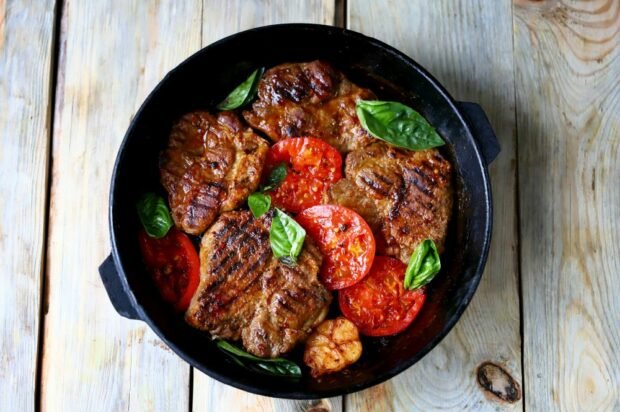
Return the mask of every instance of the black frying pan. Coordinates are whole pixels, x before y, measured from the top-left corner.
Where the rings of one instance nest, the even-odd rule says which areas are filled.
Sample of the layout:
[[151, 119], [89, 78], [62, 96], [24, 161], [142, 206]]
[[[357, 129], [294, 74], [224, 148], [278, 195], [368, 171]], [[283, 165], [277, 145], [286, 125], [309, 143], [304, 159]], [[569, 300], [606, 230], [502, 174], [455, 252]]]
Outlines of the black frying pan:
[[[119, 150], [111, 181], [109, 216], [112, 252], [99, 269], [104, 284], [115, 309], [124, 317], [144, 321], [181, 357], [193, 366], [224, 383], [258, 394], [288, 398], [314, 398], [336, 396], [360, 390], [387, 380], [414, 364], [433, 348], [453, 327], [470, 301], [480, 280], [487, 257], [491, 234], [492, 206], [487, 164], [495, 158], [500, 149], [488, 120], [479, 106], [472, 103], [455, 102], [434, 78], [410, 58], [384, 43], [351, 31], [327, 26], [302, 24], [287, 24], [262, 27], [232, 35], [197, 52], [168, 74], [148, 97], [133, 119]], [[354, 82], [374, 90], [381, 99], [401, 101], [422, 113], [449, 144], [443, 149], [456, 170], [456, 200], [442, 271], [431, 284], [425, 306], [410, 328], [395, 337], [363, 339], [363, 354], [361, 359], [345, 371], [316, 380], [307, 373], [298, 381], [260, 375], [237, 366], [218, 350], [207, 335], [191, 328], [161, 300], [143, 265], [136, 236], [139, 228], [135, 205], [139, 196], [147, 191], [162, 191], [159, 181], [158, 153], [165, 146], [171, 125], [181, 115], [191, 110], [211, 108], [255, 68], [293, 61], [308, 61], [322, 58], [346, 73]]]

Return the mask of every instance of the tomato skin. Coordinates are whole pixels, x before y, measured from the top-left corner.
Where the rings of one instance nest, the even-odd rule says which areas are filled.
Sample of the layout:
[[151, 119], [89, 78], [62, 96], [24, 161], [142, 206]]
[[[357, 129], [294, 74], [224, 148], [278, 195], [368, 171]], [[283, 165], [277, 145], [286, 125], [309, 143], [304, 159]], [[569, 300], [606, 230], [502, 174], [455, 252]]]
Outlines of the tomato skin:
[[272, 146], [268, 152], [264, 170], [264, 182], [276, 165], [285, 164], [287, 167], [287, 176], [276, 188], [271, 190], [270, 193], [274, 206], [290, 212], [297, 213], [309, 207], [323, 203], [325, 197], [330, 186], [342, 178], [342, 157], [336, 149], [320, 139], [308, 137], [300, 137], [281, 140]]
[[182, 311], [186, 310], [199, 283], [200, 277], [199, 273], [200, 269], [199, 257], [189, 237], [184, 233], [173, 227], [168, 232], [163, 238], [158, 239], [150, 237], [142, 228], [138, 235], [140, 248], [148, 271], [151, 275], [163, 299], [174, 306], [177, 311]]
[[344, 316], [355, 324], [363, 335], [370, 336], [387, 336], [399, 333], [406, 329], [418, 315], [426, 299], [425, 288], [413, 290], [406, 290], [403, 285], [406, 265], [398, 259], [381, 256], [376, 256], [369, 274], [364, 280], [348, 288], [339, 291], [339, 306]]
[[323, 255], [324, 259], [320, 274], [320, 281], [330, 290], [336, 290], [348, 287], [362, 280], [370, 272], [375, 254], [375, 242], [372, 231], [364, 219], [351, 209], [337, 205], [319, 205], [304, 210], [295, 218], [317, 244]]

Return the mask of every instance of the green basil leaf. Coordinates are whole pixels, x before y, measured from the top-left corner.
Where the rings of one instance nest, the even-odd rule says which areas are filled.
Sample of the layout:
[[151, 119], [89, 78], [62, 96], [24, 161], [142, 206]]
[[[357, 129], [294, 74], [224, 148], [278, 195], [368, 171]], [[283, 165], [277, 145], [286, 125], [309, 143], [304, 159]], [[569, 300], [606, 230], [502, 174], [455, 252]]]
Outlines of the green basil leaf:
[[413, 150], [422, 150], [445, 145], [444, 141], [422, 115], [406, 105], [396, 102], [372, 100], [368, 101], [358, 100], [356, 104], [356, 112], [361, 124], [370, 134], [395, 146]]
[[268, 195], [260, 192], [256, 192], [251, 194], [248, 198], [247, 202], [250, 209], [255, 218], [257, 218], [261, 216], [268, 211], [271, 205], [271, 197]]
[[157, 238], [161, 238], [165, 236], [173, 225], [173, 222], [165, 200], [161, 197], [153, 193], [147, 193], [141, 197], [137, 204], [137, 209], [140, 220], [147, 234], [152, 237]]
[[220, 110], [232, 110], [244, 106], [254, 99], [258, 86], [260, 80], [264, 71], [264, 68], [258, 68], [249, 77], [238, 86], [220, 103], [216, 107]]
[[235, 345], [223, 340], [217, 340], [217, 346], [232, 358], [235, 363], [254, 371], [275, 376], [284, 376], [296, 378], [301, 377], [301, 368], [295, 363], [286, 359], [280, 358], [262, 358], [251, 355]]
[[286, 164], [282, 163], [277, 166], [273, 169], [268, 177], [266, 186], [263, 187], [262, 190], [265, 191], [271, 190], [277, 187], [286, 177], [288, 173], [287, 169]]
[[266, 373], [275, 376], [286, 376], [294, 378], [300, 378], [302, 374], [301, 369], [297, 364], [291, 361], [286, 361], [285, 359], [277, 358], [282, 360], [279, 362], [256, 362], [255, 365], [260, 368], [259, 372]]
[[286, 264], [294, 264], [302, 248], [306, 234], [305, 230], [292, 218], [279, 209], [275, 209], [275, 213], [271, 223], [270, 234], [270, 241], [272, 250], [275, 256], [280, 259], [284, 259]]
[[256, 360], [260, 361], [264, 359], [250, 354], [245, 351], [237, 346], [232, 344], [227, 341], [223, 340], [218, 340], [217, 343], [218, 348], [242, 358], [246, 358], [252, 360]]
[[415, 249], [411, 256], [406, 270], [404, 284], [404, 288], [411, 290], [419, 288], [429, 283], [441, 269], [441, 264], [439, 255], [435, 244], [432, 239], [425, 239]]

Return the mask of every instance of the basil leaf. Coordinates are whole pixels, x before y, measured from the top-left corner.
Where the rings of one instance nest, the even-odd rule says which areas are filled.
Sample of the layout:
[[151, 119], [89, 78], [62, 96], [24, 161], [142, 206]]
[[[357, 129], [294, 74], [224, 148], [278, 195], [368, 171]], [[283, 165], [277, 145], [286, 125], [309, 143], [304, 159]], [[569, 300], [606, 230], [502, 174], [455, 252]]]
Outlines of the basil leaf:
[[295, 220], [279, 209], [275, 209], [275, 214], [272, 220], [270, 231], [270, 240], [272, 251], [277, 258], [283, 258], [285, 264], [294, 264], [303, 246], [306, 232]]
[[248, 198], [247, 202], [250, 209], [255, 218], [257, 218], [261, 216], [268, 211], [271, 205], [271, 197], [268, 195], [260, 192], [256, 192], [251, 194]]
[[293, 362], [282, 359], [283, 362], [279, 362], [275, 363], [271, 362], [256, 362], [256, 366], [261, 369], [259, 372], [263, 372], [271, 375], [278, 376], [287, 376], [295, 378], [300, 378], [302, 374], [299, 366]]
[[256, 360], [261, 361], [265, 359], [257, 357], [246, 352], [237, 346], [230, 343], [224, 340], [217, 340], [217, 347], [227, 352], [240, 357], [245, 358], [252, 360]]
[[263, 68], [258, 68], [248, 78], [239, 85], [220, 103], [216, 107], [220, 110], [232, 110], [248, 104], [255, 97], [259, 82], [265, 69]]
[[233, 361], [239, 365], [254, 371], [275, 376], [286, 376], [296, 378], [301, 377], [301, 368], [295, 363], [286, 359], [280, 358], [263, 358], [257, 357], [246, 352], [235, 345], [223, 340], [217, 340], [217, 347], [223, 351], [231, 357]]
[[419, 288], [429, 283], [441, 269], [441, 264], [438, 252], [435, 244], [432, 239], [425, 239], [415, 249], [410, 258], [405, 274], [404, 287], [410, 290]]
[[147, 193], [141, 197], [137, 204], [137, 211], [141, 222], [147, 234], [152, 237], [157, 238], [161, 238], [165, 236], [173, 225], [173, 222], [165, 200], [161, 197], [153, 193]]
[[286, 177], [288, 173], [287, 169], [286, 164], [282, 163], [277, 166], [273, 169], [268, 177], [266, 186], [263, 187], [262, 190], [265, 191], [271, 190], [278, 186]]
[[370, 134], [395, 146], [413, 150], [422, 150], [444, 145], [445, 143], [433, 127], [427, 121], [424, 117], [410, 107], [397, 102], [371, 100], [373, 101], [358, 100], [356, 104], [356, 112], [361, 124]]

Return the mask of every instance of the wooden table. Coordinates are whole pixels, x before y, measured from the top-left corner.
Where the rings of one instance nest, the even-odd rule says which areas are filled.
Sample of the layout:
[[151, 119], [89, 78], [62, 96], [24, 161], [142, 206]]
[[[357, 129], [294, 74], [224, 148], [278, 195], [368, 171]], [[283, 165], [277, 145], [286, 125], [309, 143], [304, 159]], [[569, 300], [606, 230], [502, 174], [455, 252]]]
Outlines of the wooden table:
[[[0, 0], [0, 411], [52, 410], [103, 411], [313, 410], [318, 411], [429, 410], [620, 410], [620, 77], [620, 0], [288, 0], [86, 1]], [[136, 108], [165, 73], [195, 51], [224, 36], [250, 27], [283, 22], [311, 22], [340, 25], [379, 38], [407, 53], [435, 74], [457, 99], [479, 102], [485, 109], [502, 144], [502, 153], [491, 167], [495, 215], [492, 250], [480, 287], [463, 318], [443, 342], [413, 368], [387, 382], [357, 394], [315, 402], [278, 400], [252, 395], [221, 384], [190, 367], [165, 346], [143, 322], [126, 320], [114, 312], [98, 276], [97, 267], [110, 251], [107, 226], [107, 199], [112, 166], [120, 141]], [[477, 384], [478, 365], [488, 361], [503, 366], [524, 390], [515, 403], [502, 402]]]

